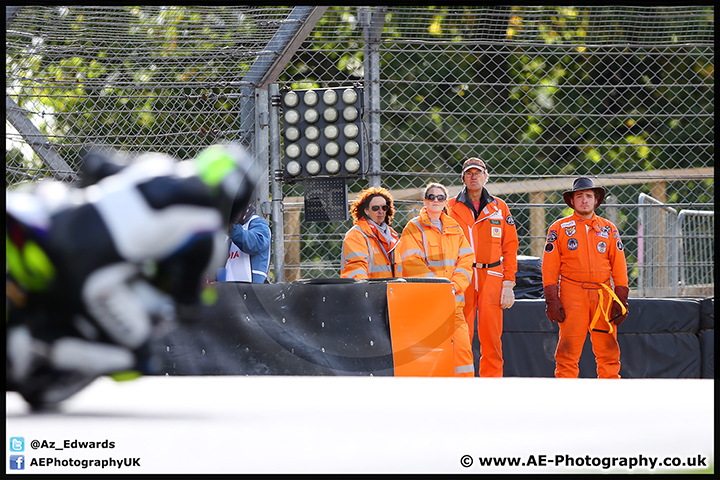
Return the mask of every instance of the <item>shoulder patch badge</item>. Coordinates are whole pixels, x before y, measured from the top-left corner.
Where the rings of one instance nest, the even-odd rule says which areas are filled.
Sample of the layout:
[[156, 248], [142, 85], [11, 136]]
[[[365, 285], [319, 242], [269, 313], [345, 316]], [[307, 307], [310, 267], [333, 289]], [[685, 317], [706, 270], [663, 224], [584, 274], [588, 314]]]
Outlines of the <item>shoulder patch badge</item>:
[[506, 223], [509, 225], [513, 225], [515, 224], [513, 216], [511, 214], [506, 217]]
[[547, 238], [547, 242], [551, 243], [556, 241], [557, 239], [557, 231], [553, 230], [551, 230], [548, 234]]
[[547, 243], [545, 246], [545, 252], [551, 253], [554, 249], [554, 245], [551, 243]]
[[623, 251], [624, 250], [624, 246], [621, 240], [617, 240], [616, 244], [617, 248], [619, 251]]

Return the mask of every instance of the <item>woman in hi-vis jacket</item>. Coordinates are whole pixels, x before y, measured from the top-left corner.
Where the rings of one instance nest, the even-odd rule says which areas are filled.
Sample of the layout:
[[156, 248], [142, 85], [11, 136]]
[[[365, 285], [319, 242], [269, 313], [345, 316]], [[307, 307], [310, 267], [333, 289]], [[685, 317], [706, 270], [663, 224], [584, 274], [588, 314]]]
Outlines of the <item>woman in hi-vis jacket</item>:
[[386, 189], [379, 187], [372, 187], [361, 191], [356, 200], [350, 208], [351, 215], [354, 221], [354, 225], [345, 235], [342, 246], [342, 265], [341, 278], [365, 279], [370, 278], [391, 278], [395, 276], [394, 265], [394, 250], [399, 239], [398, 233], [391, 227], [392, 217], [395, 211], [392, 197]]
[[430, 183], [425, 190], [423, 202], [424, 206], [419, 215], [407, 223], [396, 249], [396, 257], [398, 261], [398, 276], [409, 277], [444, 277], [452, 282], [455, 299], [455, 327], [453, 336], [454, 376], [474, 376], [472, 349], [469, 335], [463, 312], [465, 292], [470, 283], [472, 266], [474, 255], [471, 247], [457, 222], [450, 217], [445, 211], [448, 195], [445, 187], [437, 183]]

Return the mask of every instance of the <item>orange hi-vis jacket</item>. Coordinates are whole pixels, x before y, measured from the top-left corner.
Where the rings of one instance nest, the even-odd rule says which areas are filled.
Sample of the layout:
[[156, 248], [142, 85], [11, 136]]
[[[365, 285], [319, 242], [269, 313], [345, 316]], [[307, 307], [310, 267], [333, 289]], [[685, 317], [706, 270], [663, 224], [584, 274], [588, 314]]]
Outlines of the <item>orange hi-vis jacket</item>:
[[470, 284], [473, 259], [473, 252], [470, 245], [457, 222], [444, 213], [440, 214], [443, 227], [442, 232], [432, 224], [427, 214], [427, 210], [423, 207], [419, 216], [412, 219], [407, 223], [396, 248], [397, 276], [410, 277], [443, 277], [449, 279], [453, 284], [456, 296], [456, 303], [464, 303], [464, 291]]
[[[516, 229], [513, 218], [506, 203], [501, 199], [487, 195], [488, 202], [476, 219], [473, 210], [464, 203], [455, 198], [450, 199], [447, 207], [452, 217], [460, 225], [469, 241], [475, 254], [475, 263], [492, 264], [502, 260], [501, 264], [494, 267], [486, 268], [489, 274], [503, 277], [503, 280], [515, 281], [515, 277], [517, 270], [517, 254], [519, 243]], [[478, 289], [477, 280], [473, 288]]]
[[376, 227], [362, 217], [356, 223], [345, 235], [342, 246], [343, 267], [341, 273], [342, 278], [364, 279], [371, 278], [391, 278], [395, 276], [394, 267], [394, 250], [399, 240], [399, 234], [389, 226], [391, 242], [389, 243], [383, 234], [378, 231]]
[[464, 294], [470, 283], [473, 252], [458, 223], [445, 213], [441, 213], [442, 231], [432, 224], [424, 207], [418, 216], [409, 221], [404, 229], [395, 252], [397, 263], [397, 277], [443, 277], [452, 281], [455, 298], [455, 326], [452, 338], [455, 376], [474, 376], [473, 354], [470, 337], [463, 313], [465, 298]]
[[558, 285], [558, 279], [569, 279], [570, 281], [603, 284], [609, 284], [611, 278], [616, 286], [628, 286], [627, 268], [623, 245], [617, 228], [613, 223], [594, 214], [591, 220], [586, 220], [574, 213], [573, 215], [558, 220], [549, 227], [542, 265], [543, 286]]

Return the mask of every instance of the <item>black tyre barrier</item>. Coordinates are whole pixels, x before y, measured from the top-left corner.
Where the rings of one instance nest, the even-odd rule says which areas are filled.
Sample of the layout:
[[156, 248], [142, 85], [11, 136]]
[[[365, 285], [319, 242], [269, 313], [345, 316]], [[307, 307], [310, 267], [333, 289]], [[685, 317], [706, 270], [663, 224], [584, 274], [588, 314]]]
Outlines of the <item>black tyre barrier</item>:
[[[390, 279], [383, 281], [323, 282], [319, 279], [311, 282], [295, 282], [291, 284], [254, 284], [231, 282], [217, 284], [218, 301], [213, 307], [205, 308], [195, 321], [186, 322], [153, 343], [152, 347], [161, 361], [157, 374], [182, 375], [394, 375], [386, 290], [388, 282], [412, 282], [419, 279]], [[714, 378], [714, 299], [636, 299], [630, 298], [630, 317], [617, 329], [621, 351], [621, 377], [626, 378]], [[503, 351], [505, 376], [528, 377], [553, 377], [558, 327], [546, 318], [544, 299], [519, 299], [504, 315]], [[580, 378], [596, 377], [596, 366], [588, 335], [580, 362]]]
[[207, 308], [197, 321], [183, 323], [163, 337], [154, 341], [152, 348], [161, 359], [158, 373], [173, 375], [370, 375], [394, 375], [387, 310], [386, 284], [351, 281], [334, 283], [252, 284], [237, 282], [217, 283], [218, 300], [214, 306]]
[[304, 279], [293, 281], [292, 284], [305, 285], [316, 285], [339, 284], [346, 284], [367, 283], [367, 280], [363, 279], [341, 278], [318, 278], [314, 279]]
[[452, 283], [449, 279], [442, 277], [408, 277], [406, 278], [402, 278], [405, 282], [410, 283]]
[[532, 299], [543, 298], [542, 269], [542, 259], [538, 257], [524, 256], [517, 256], [518, 268], [516, 274], [516, 284], [514, 291], [516, 299]]
[[700, 342], [702, 355], [701, 358], [701, 378], [714, 378], [714, 298], [709, 298], [701, 301], [701, 308], [700, 330], [698, 334]]
[[[630, 316], [618, 329], [618, 340], [621, 351], [621, 366], [620, 375], [624, 378], [712, 378], [712, 363], [714, 356], [713, 329], [700, 330], [702, 301], [697, 299], [631, 299], [629, 303]], [[504, 376], [554, 377], [554, 355], [558, 337], [558, 327], [546, 318], [544, 300], [518, 300], [512, 308], [505, 311], [503, 336]], [[581, 379], [596, 377], [596, 365], [588, 334], [579, 363]]]

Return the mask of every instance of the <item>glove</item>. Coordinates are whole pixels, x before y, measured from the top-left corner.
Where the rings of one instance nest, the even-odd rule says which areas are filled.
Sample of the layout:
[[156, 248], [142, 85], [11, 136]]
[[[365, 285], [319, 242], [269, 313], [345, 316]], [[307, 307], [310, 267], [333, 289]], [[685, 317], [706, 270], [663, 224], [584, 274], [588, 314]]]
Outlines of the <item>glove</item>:
[[614, 320], [615, 325], [619, 325], [624, 322], [628, 315], [629, 311], [629, 305], [628, 301], [629, 289], [627, 286], [616, 286], [614, 290], [616, 295], [621, 302], [626, 308], [626, 313], [623, 315], [621, 315], [622, 311], [621, 305], [616, 302], [613, 302], [610, 318]]
[[[82, 295], [85, 306], [89, 314], [88, 321], [107, 338], [111, 344], [119, 345], [134, 350], [140, 347], [155, 335], [161, 323], [174, 321], [174, 305], [168, 296], [145, 281], [142, 277], [138, 277], [137, 266], [127, 263], [116, 263], [96, 269], [84, 283]], [[84, 336], [89, 339], [94, 340], [92, 336]]]
[[502, 309], [506, 309], [511, 308], [515, 300], [513, 288], [515, 286], [515, 282], [507, 280], [504, 280], [502, 284], [502, 289], [500, 301], [500, 305]]
[[546, 305], [546, 315], [551, 322], [555, 322], [562, 323], [565, 318], [565, 312], [559, 298], [559, 287], [556, 285], [549, 285], [544, 287], [544, 293]]

